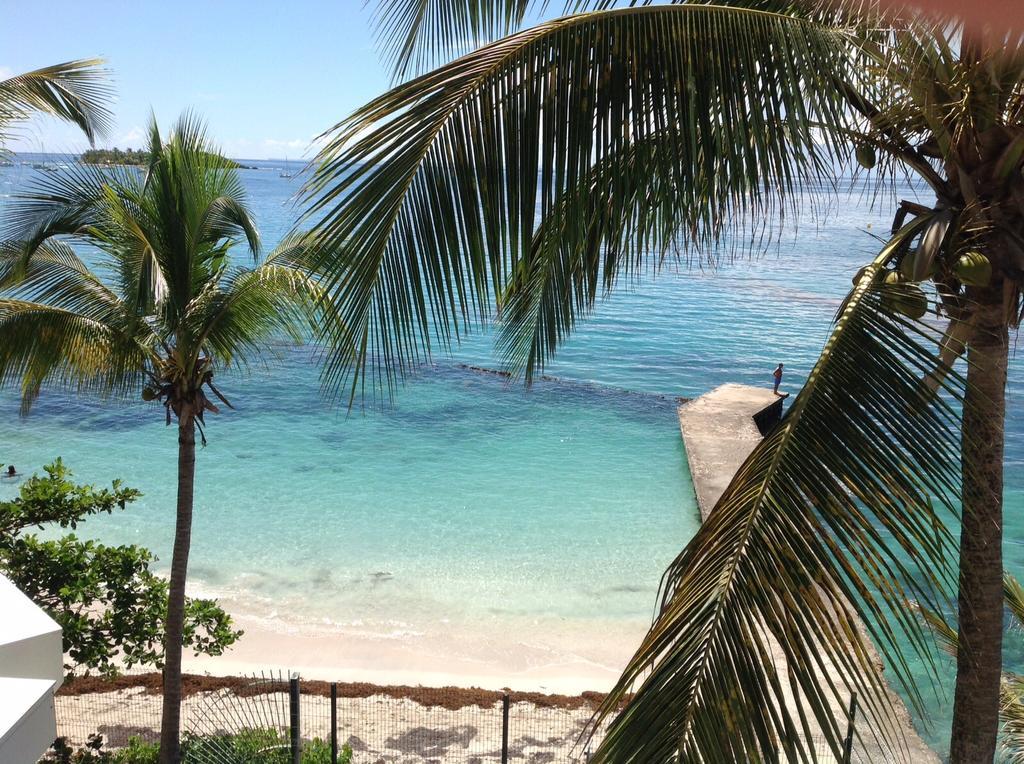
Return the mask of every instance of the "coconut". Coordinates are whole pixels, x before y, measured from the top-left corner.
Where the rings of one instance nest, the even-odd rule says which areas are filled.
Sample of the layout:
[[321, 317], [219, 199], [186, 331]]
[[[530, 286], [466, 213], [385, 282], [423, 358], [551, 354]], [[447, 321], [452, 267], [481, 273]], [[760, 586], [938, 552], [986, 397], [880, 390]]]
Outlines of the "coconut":
[[141, 396], [144, 401], [152, 401], [156, 399], [157, 395], [155, 391], [150, 387], [144, 387], [141, 392]]
[[906, 283], [891, 286], [883, 293], [883, 304], [887, 307], [911, 318], [916, 320], [921, 318], [928, 312], [928, 300], [925, 292], [915, 285]]
[[864, 169], [872, 170], [876, 163], [876, 156], [874, 148], [867, 144], [857, 145], [855, 154], [858, 162]]
[[985, 286], [989, 284], [992, 274], [992, 267], [990, 262], [984, 254], [976, 251], [970, 251], [960, 257], [954, 265], [953, 270], [955, 275], [963, 284], [971, 286]]

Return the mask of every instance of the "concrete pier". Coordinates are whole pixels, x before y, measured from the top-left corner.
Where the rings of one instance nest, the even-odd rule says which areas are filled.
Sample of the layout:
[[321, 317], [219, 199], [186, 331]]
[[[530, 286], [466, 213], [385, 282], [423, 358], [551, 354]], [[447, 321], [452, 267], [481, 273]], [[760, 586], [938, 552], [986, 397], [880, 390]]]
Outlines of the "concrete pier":
[[[780, 420], [785, 396], [777, 396], [771, 390], [736, 384], [727, 384], [678, 407], [678, 418], [702, 521], [706, 520], [738, 469], [771, 427]], [[880, 748], [869, 731], [875, 722], [862, 711], [858, 712], [857, 726], [863, 739], [854, 741], [852, 762], [875, 763], [908, 760], [916, 764], [938, 764], [939, 758], [921, 739], [911, 723], [909, 714], [901, 699], [890, 688], [889, 693], [905, 736], [906, 751], [901, 756]], [[772, 650], [775, 666], [782, 676], [786, 675], [785, 658], [780, 647], [772, 642]], [[844, 696], [835, 703], [834, 713], [841, 718], [849, 704], [849, 698]], [[875, 653], [872, 658], [881, 666], [881, 658]], [[837, 672], [834, 678], [838, 686], [842, 685]], [[796, 701], [790, 696], [787, 705]]]
[[[679, 406], [678, 416], [702, 521], [706, 519], [742, 463], [762, 438], [768, 427], [780, 418], [785, 397], [775, 395], [771, 390], [736, 384], [725, 384], [711, 392]], [[754, 417], [764, 424], [759, 427]]]

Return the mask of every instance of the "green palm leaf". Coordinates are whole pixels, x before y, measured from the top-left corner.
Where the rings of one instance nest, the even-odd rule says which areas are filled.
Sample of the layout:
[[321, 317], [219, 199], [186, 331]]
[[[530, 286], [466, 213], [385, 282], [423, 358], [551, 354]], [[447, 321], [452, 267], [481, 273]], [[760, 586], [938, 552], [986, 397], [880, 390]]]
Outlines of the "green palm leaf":
[[0, 145], [9, 138], [12, 124], [26, 119], [36, 112], [46, 113], [73, 123], [80, 127], [91, 142], [110, 128], [111, 115], [105, 104], [109, 99], [111, 91], [100, 59], [72, 61], [28, 72], [0, 81]]
[[402, 76], [409, 71], [423, 71], [427, 66], [442, 63], [512, 31], [519, 26], [530, 6], [548, 5], [545, 0], [445, 0], [382, 0], [376, 3], [375, 14], [378, 41], [393, 66], [397, 76]]
[[1024, 764], [1024, 677], [1014, 674], [1004, 673], [1001, 691], [1001, 702], [1000, 709], [1002, 737], [1000, 743], [1003, 753], [1003, 761], [1007, 764]]
[[597, 12], [551, 21], [498, 42], [382, 95], [331, 131], [306, 192], [325, 254], [324, 267], [342, 324], [358, 338], [354, 358], [335, 352], [325, 372], [329, 382], [342, 383], [350, 369], [353, 393], [367, 362], [377, 364], [386, 383], [485, 318], [535, 241], [536, 226], [603, 167], [624, 162], [655, 136], [669, 182], [644, 186], [640, 177], [628, 202], [652, 201], [660, 211], [687, 199], [686, 232], [696, 244], [718, 241], [745, 212], [778, 218], [797, 182], [829, 175], [824, 158], [836, 151], [830, 131], [816, 132], [810, 124], [845, 125], [845, 106], [833, 85], [837, 79], [855, 79], [846, 34], [818, 21], [765, 11], [705, 5], [672, 5]]
[[22, 413], [26, 414], [45, 383], [71, 391], [101, 395], [124, 396], [137, 389], [146, 380], [145, 365], [151, 356], [138, 338], [123, 333], [120, 326], [69, 310], [0, 296], [0, 386], [20, 382], [22, 397]]
[[[120, 395], [136, 393], [147, 383], [160, 388], [171, 380], [183, 383], [182, 396], [201, 385], [212, 363], [243, 363], [259, 355], [271, 339], [282, 336], [302, 341], [319, 329], [318, 319], [327, 304], [311, 268], [308, 248], [298, 236], [261, 261], [259, 238], [237, 174], [210, 145], [201, 121], [186, 113], [165, 140], [153, 121], [149, 134], [150, 163], [144, 172], [135, 169], [76, 166], [41, 178], [7, 204], [3, 233], [9, 238], [0, 248], [0, 384], [20, 381], [26, 412], [44, 382], [75, 390]], [[242, 266], [229, 257], [233, 245], [245, 243], [256, 267]], [[91, 269], [75, 254], [74, 242], [92, 247]]]
[[197, 320], [204, 329], [199, 341], [210, 346], [225, 361], [238, 357], [253, 356], [260, 348], [260, 340], [275, 336], [289, 337], [297, 343], [306, 341], [319, 330], [318, 318], [328, 302], [315, 276], [307, 264], [305, 252], [294, 236], [285, 240], [266, 260], [255, 268], [235, 268], [226, 273], [217, 288], [195, 302], [195, 311], [202, 317]]
[[627, 150], [607, 158], [576, 188], [565, 191], [538, 227], [529, 251], [519, 262], [498, 301], [500, 328], [496, 346], [510, 372], [524, 372], [528, 383], [572, 332], [578, 320], [592, 310], [599, 294], [609, 294], [621, 279], [631, 280], [649, 271], [659, 271], [666, 258], [683, 252], [692, 257], [714, 259], [700, 248], [700, 237], [712, 238], [717, 234], [700, 226], [704, 207], [702, 196], [719, 198], [722, 207], [717, 214], [724, 221], [728, 217], [731, 200], [714, 186], [722, 183], [716, 175], [706, 175], [703, 165], [695, 169], [703, 176], [687, 184], [676, 183], [676, 170], [671, 163], [673, 135], [662, 133], [632, 144]]
[[[547, 0], [376, 0], [374, 11], [378, 42], [398, 79], [412, 72], [421, 73], [520, 29], [528, 16], [536, 16], [554, 6], [567, 15], [627, 6], [647, 6], [655, 4], [654, 0], [564, 0], [558, 3]], [[676, 3], [699, 3], [730, 6], [832, 20], [853, 18], [848, 9], [853, 3], [834, 6], [798, 0], [721, 0], [711, 3], [706, 0], [671, 0]], [[870, 4], [858, 3], [857, 7], [863, 14]]]
[[[689, 761], [811, 760], [808, 739], [820, 730], [838, 756], [846, 723], [842, 709], [849, 693], [856, 691], [881, 749], [898, 758], [903, 749], [883, 676], [873, 658], [868, 636], [880, 650], [893, 676], [917, 699], [904, 644], [928, 661], [932, 653], [922, 624], [904, 605], [909, 598], [936, 608], [955, 587], [955, 541], [943, 521], [955, 516], [960, 478], [957, 402], [963, 398], [964, 379], [953, 371], [945, 377], [943, 395], [933, 397], [920, 378], [938, 362], [939, 330], [893, 311], [900, 289], [883, 283], [883, 265], [920, 230], [926, 219], [911, 222], [863, 275], [841, 309], [824, 351], [787, 416], [747, 459], [700, 530], [666, 573], [662, 608], [652, 628], [599, 714], [614, 719], [596, 761]], [[621, 714], [616, 708], [634, 691]], [[868, 635], [858, 630], [862, 615]]]

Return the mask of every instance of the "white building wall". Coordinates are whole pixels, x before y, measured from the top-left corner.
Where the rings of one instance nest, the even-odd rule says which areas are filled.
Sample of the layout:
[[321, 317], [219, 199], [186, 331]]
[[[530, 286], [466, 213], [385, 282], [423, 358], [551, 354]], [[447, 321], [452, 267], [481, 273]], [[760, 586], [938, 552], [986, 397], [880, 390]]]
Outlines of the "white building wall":
[[63, 655], [60, 627], [5, 577], [0, 574], [0, 764], [34, 764], [56, 738], [53, 693], [60, 687], [63, 677]]

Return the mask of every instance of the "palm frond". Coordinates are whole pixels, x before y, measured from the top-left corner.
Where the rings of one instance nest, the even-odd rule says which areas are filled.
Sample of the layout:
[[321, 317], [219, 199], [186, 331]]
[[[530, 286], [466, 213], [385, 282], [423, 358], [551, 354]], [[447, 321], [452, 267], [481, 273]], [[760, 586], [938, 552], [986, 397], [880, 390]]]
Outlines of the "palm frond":
[[393, 67], [396, 77], [402, 77], [410, 71], [422, 72], [426, 67], [440, 64], [515, 30], [522, 21], [530, 7], [547, 6], [547, 0], [446, 0], [378, 0], [375, 4], [374, 20], [376, 25], [378, 42]]
[[196, 323], [197, 347], [208, 348], [225, 363], [249, 361], [273, 337], [283, 335], [298, 343], [308, 340], [319, 331], [321, 310], [330, 305], [314, 273], [307, 267], [307, 251], [302, 243], [304, 236], [288, 237], [262, 264], [255, 268], [236, 268], [217, 282], [217, 287], [195, 299], [190, 320]]
[[837, 150], [832, 132], [813, 129], [811, 124], [840, 125], [846, 118], [845, 106], [834, 86], [836, 78], [856, 79], [845, 34], [827, 25], [778, 13], [704, 5], [671, 5], [595, 12], [548, 22], [495, 43], [382, 95], [331, 131], [306, 192], [309, 216], [332, 262], [324, 264], [343, 324], [359, 338], [356, 358], [333, 354], [325, 372], [328, 380], [342, 384], [350, 370], [353, 391], [369, 359], [383, 370], [378, 381], [387, 383], [488, 316], [493, 303], [532, 246], [538, 220], [545, 220], [566, 195], [585, 187], [595, 168], [630, 154], [633, 146], [661, 134], [659, 155], [672, 179], [671, 186], [643, 188], [636, 178], [637, 201], [657, 190], [668, 198], [693, 200], [689, 215], [691, 243], [711, 246], [746, 212], [778, 218], [795, 186], [808, 178], [828, 178], [827, 156]]
[[170, 298], [179, 310], [186, 304], [193, 290], [192, 280], [198, 270], [213, 274], [220, 266], [220, 256], [224, 246], [231, 246], [239, 238], [247, 243], [254, 256], [259, 252], [259, 236], [246, 203], [246, 196], [236, 171], [226, 165], [207, 137], [205, 127], [195, 114], [186, 113], [175, 124], [168, 139], [160, 148], [146, 182], [146, 198], [152, 206], [151, 216], [158, 224], [165, 251], [188, 253], [189, 257], [179, 257], [160, 264], [169, 285]]
[[[749, 456], [700, 530], [665, 574], [662, 607], [654, 625], [601, 710], [601, 718], [614, 717], [596, 761], [712, 761], [811, 760], [808, 739], [819, 730], [838, 756], [846, 723], [844, 698], [854, 691], [871, 720], [867, 726], [891, 758], [904, 750], [886, 686], [867, 637], [878, 647], [890, 671], [916, 701], [919, 696], [907, 662], [907, 650], [930, 662], [932, 653], [924, 626], [904, 605], [910, 598], [937, 610], [956, 585], [955, 542], [944, 521], [955, 516], [960, 478], [958, 409], [966, 381], [953, 371], [943, 380], [943, 395], [932, 397], [920, 378], [939, 361], [937, 346], [942, 332], [893, 310], [902, 298], [900, 290], [883, 282], [884, 266], [923, 226], [918, 220], [907, 226], [864, 273], [842, 307], [822, 355], [784, 420]], [[621, 714], [616, 708], [634, 691]]]
[[[943, 650], [948, 654], [955, 657], [959, 649], [959, 638], [957, 628], [951, 624], [942, 613], [928, 610], [915, 603], [915, 607], [938, 641]], [[1024, 628], [1024, 586], [1010, 573], [1004, 571], [1003, 582], [1004, 602], [1012, 617], [1012, 626], [1018, 630]]]
[[[411, 73], [419, 74], [519, 30], [528, 18], [537, 17], [553, 7], [565, 15], [608, 10], [628, 6], [651, 6], [656, 0], [563, 0], [559, 3], [548, 0], [377, 0], [373, 3], [377, 41], [398, 80]], [[861, 20], [875, 10], [870, 2], [850, 2], [827, 4], [804, 0], [671, 0], [676, 4], [703, 4], [736, 7], [832, 20], [850, 20], [858, 14]]]
[[1004, 674], [1001, 688], [1000, 701], [1001, 732], [1000, 745], [1003, 755], [1001, 761], [1007, 764], [1024, 764], [1024, 677], [1013, 674]]
[[73, 164], [57, 172], [34, 178], [31, 184], [10, 199], [5, 206], [1, 232], [5, 239], [24, 243], [29, 251], [49, 237], [75, 234], [102, 221], [99, 205], [111, 187], [130, 187], [137, 182], [134, 171], [128, 168], [104, 168], [96, 165]]
[[[167, 403], [168, 418], [185, 401], [200, 415], [209, 403], [201, 391], [216, 364], [246, 360], [280, 333], [300, 341], [311, 334], [326, 302], [311, 271], [298, 268], [300, 253], [275, 254], [256, 268], [239, 267], [230, 260], [233, 246], [243, 242], [259, 264], [259, 236], [236, 171], [213, 148], [199, 119], [186, 113], [164, 139], [154, 120], [149, 130], [149, 163], [146, 170], [75, 167], [43, 177], [10, 202], [4, 231], [15, 238], [0, 247], [0, 385], [20, 381], [26, 408], [45, 382], [60, 387], [119, 395], [145, 385], [149, 400], [159, 398]], [[90, 270], [71, 247], [80, 243], [99, 253]]]
[[107, 107], [112, 92], [101, 59], [71, 61], [31, 71], [0, 81], [0, 144], [9, 137], [12, 124], [26, 119], [36, 112], [46, 113], [73, 123], [82, 129], [91, 143], [111, 126], [111, 114]]
[[1009, 573], [1004, 573], [1004, 600], [1006, 605], [1013, 617], [1018, 628], [1024, 628], [1024, 587], [1016, 577]]
[[66, 242], [51, 240], [36, 249], [28, 258], [22, 245], [9, 242], [0, 243], [0, 292], [26, 300], [69, 311], [90, 319], [108, 320], [120, 314], [121, 306], [116, 295], [89, 270]]
[[[718, 198], [723, 206], [718, 215], [724, 227], [729, 205], [729, 195], [714, 187], [723, 181], [699, 164], [693, 171], [700, 176], [687, 183], [676, 183], [677, 168], [671, 164], [673, 135], [662, 133], [631, 144], [627, 149], [595, 166], [578, 188], [567, 190], [538, 225], [528, 254], [518, 263], [498, 301], [500, 330], [496, 343], [500, 357], [512, 374], [524, 373], [528, 384], [575, 328], [577, 321], [593, 310], [598, 294], [609, 294], [620, 279], [630, 280], [649, 271], [657, 272], [668, 255], [702, 256], [691, 244], [700, 237], [702, 209], [708, 197]], [[751, 227], [749, 241], [769, 232]]]
[[0, 297], [0, 386], [20, 383], [22, 400], [21, 412], [27, 414], [45, 382], [64, 389], [106, 396], [125, 396], [136, 390], [146, 378], [145, 369], [150, 356], [143, 341], [124, 332], [122, 327], [67, 310], [38, 303]]

